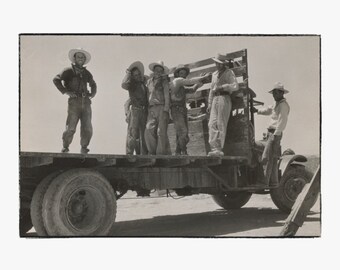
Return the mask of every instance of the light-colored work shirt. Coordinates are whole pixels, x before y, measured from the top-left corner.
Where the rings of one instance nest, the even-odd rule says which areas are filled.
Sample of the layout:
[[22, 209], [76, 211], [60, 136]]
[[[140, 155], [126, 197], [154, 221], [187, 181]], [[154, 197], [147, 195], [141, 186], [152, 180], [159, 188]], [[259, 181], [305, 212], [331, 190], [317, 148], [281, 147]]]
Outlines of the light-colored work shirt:
[[164, 77], [158, 78], [152, 77], [148, 80], [147, 84], [148, 90], [147, 96], [148, 95], [149, 106], [158, 105], [164, 105], [164, 110], [168, 111], [170, 107], [169, 85], [168, 79]]
[[227, 69], [221, 73], [219, 71], [215, 71], [212, 75], [211, 88], [209, 93], [208, 104], [211, 106], [215, 91], [216, 92], [217, 87], [222, 87], [222, 91], [227, 92], [230, 94], [236, 91], [240, 88], [239, 87], [236, 77], [233, 71], [229, 69]]
[[274, 135], [282, 135], [282, 133], [286, 127], [288, 119], [288, 117], [290, 109], [289, 105], [286, 100], [287, 99], [282, 99], [281, 101], [277, 102], [273, 105], [268, 107], [268, 108], [259, 109], [257, 113], [261, 115], [271, 115], [271, 121], [269, 127], [271, 129], [275, 129]]

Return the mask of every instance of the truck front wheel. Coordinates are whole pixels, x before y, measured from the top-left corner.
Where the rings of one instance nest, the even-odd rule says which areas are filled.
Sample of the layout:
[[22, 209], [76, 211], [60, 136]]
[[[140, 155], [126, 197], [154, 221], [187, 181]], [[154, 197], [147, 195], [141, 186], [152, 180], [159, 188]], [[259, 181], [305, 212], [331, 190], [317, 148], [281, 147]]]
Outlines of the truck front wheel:
[[296, 165], [290, 165], [286, 170], [280, 180], [279, 187], [271, 190], [270, 194], [273, 202], [280, 210], [286, 213], [290, 213], [291, 210], [294, 204], [296, 199], [302, 190], [306, 183], [310, 182], [312, 175], [306, 170], [304, 166]]
[[43, 199], [42, 214], [44, 226], [49, 236], [107, 236], [111, 231], [115, 221], [117, 204], [114, 191], [112, 187], [105, 177], [97, 171], [86, 169], [72, 169], [61, 174], [54, 178], [47, 190]]
[[252, 193], [246, 192], [225, 192], [227, 193], [222, 193], [215, 195], [212, 196], [214, 201], [220, 206], [227, 210], [230, 209], [238, 209], [245, 205], [250, 199], [252, 195]]

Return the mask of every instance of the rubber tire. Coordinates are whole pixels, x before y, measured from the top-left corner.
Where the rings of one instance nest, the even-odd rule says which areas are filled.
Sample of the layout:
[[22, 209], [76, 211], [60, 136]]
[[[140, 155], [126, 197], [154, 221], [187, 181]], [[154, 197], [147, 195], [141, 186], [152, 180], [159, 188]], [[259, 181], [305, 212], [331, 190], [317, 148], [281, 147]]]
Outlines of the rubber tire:
[[[57, 176], [51, 183], [46, 192], [43, 200], [42, 215], [45, 228], [49, 236], [106, 236], [112, 231], [116, 216], [116, 211], [117, 207], [115, 194], [113, 188], [104, 176], [97, 171], [86, 169], [72, 169]], [[87, 228], [77, 228], [71, 225], [70, 216], [67, 210], [72, 206], [68, 202], [76, 192], [80, 193], [82, 189], [87, 190], [85, 193], [90, 195], [92, 202], [95, 200], [97, 201], [89, 205], [95, 217], [90, 217], [86, 224]]]
[[49, 186], [53, 179], [59, 175], [62, 171], [57, 171], [48, 175], [42, 180], [34, 191], [31, 203], [30, 212], [33, 226], [38, 236], [48, 236], [47, 232], [44, 226], [42, 214], [42, 210], [43, 200], [45, 194]]
[[20, 213], [19, 228], [19, 232], [21, 237], [23, 236], [33, 227], [31, 218], [29, 209], [27, 208], [20, 208]]
[[[298, 177], [304, 179], [306, 183], [310, 183], [312, 176], [312, 174], [306, 170], [304, 166], [296, 165], [290, 165], [284, 173], [280, 180], [279, 187], [271, 190], [270, 194], [273, 202], [280, 210], [286, 213], [290, 213], [296, 199], [289, 198], [285, 192], [285, 187], [287, 183], [292, 177], [296, 178]], [[316, 198], [313, 204], [314, 205], [317, 199], [318, 198]]]
[[222, 193], [215, 195], [212, 196], [214, 201], [220, 206], [226, 210], [231, 209], [239, 209], [247, 203], [250, 199], [252, 195], [252, 193], [246, 192], [230, 192], [226, 193]]

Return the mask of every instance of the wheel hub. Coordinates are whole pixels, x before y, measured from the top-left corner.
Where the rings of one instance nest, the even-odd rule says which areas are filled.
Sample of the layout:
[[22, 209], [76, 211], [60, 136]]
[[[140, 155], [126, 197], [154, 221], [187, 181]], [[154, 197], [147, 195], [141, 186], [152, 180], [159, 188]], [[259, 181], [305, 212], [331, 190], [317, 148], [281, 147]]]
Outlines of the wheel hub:
[[101, 201], [99, 193], [94, 189], [90, 187], [83, 187], [74, 191], [70, 196], [68, 200], [66, 211], [66, 218], [68, 222], [75, 230], [80, 231], [95, 230], [99, 225], [99, 221], [102, 215], [97, 211]]
[[288, 181], [286, 182], [285, 191], [287, 198], [292, 201], [295, 201], [297, 197], [301, 192], [306, 183], [306, 181], [302, 178], [296, 177], [298, 178], [292, 178]]

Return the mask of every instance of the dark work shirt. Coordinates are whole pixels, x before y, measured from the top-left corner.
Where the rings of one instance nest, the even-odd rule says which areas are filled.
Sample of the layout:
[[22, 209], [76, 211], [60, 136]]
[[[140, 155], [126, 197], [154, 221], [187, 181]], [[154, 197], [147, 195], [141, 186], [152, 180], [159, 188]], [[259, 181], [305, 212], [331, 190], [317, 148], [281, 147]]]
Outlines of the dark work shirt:
[[147, 94], [147, 88], [144, 82], [135, 82], [131, 80], [131, 75], [127, 74], [123, 80], [122, 84], [122, 88], [129, 91], [130, 103], [132, 106], [136, 106], [138, 107], [143, 106], [147, 106], [148, 105]]
[[81, 93], [89, 94], [88, 87], [87, 89], [87, 84], [89, 84], [91, 91], [91, 95], [94, 96], [97, 91], [97, 86], [94, 80], [92, 75], [85, 67], [81, 68], [78, 68], [73, 65], [72, 66], [64, 69], [61, 73], [54, 77], [53, 82], [60, 92], [64, 94], [67, 91], [71, 91], [77, 94], [83, 94]]

